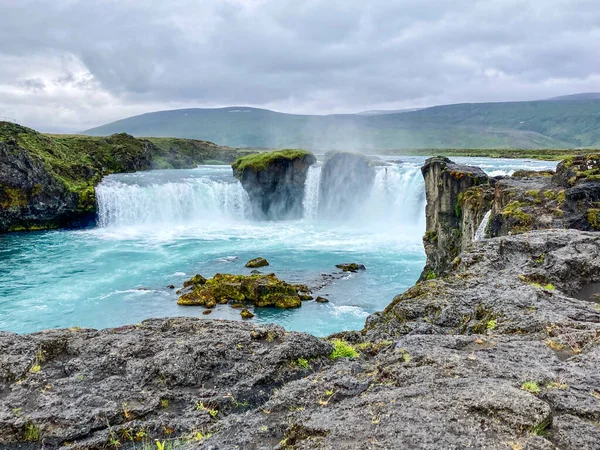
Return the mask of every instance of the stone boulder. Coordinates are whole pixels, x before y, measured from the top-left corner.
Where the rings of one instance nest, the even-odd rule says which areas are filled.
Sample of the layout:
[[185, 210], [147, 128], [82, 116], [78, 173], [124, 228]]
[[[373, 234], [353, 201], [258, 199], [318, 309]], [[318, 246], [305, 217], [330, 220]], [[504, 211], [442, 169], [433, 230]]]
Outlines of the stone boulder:
[[265, 258], [259, 257], [251, 260], [246, 263], [245, 267], [248, 268], [257, 268], [264, 267], [269, 265], [269, 263]]
[[351, 263], [342, 263], [344, 264], [339, 264], [334, 267], [341, 269], [344, 272], [351, 272], [355, 273], [359, 271], [359, 270], [363, 271], [367, 269], [366, 268], [363, 264]]
[[308, 168], [317, 161], [312, 153], [300, 150], [282, 150], [246, 156], [238, 159], [232, 165], [234, 176], [241, 182], [251, 201], [255, 218], [260, 219], [274, 220], [297, 219], [303, 217], [303, 203], [305, 184]]

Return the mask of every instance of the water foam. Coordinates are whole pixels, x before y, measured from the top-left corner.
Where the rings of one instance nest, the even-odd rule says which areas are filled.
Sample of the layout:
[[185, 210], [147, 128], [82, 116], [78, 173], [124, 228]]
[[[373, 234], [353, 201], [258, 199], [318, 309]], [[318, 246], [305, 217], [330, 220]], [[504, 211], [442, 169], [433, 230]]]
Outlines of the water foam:
[[186, 178], [175, 181], [145, 185], [134, 183], [126, 183], [109, 177], [97, 187], [96, 193], [98, 204], [98, 223], [99, 227], [154, 226], [192, 224], [216, 220], [243, 219], [248, 215], [250, 206], [247, 194], [238, 182], [227, 182], [206, 177], [198, 178]]

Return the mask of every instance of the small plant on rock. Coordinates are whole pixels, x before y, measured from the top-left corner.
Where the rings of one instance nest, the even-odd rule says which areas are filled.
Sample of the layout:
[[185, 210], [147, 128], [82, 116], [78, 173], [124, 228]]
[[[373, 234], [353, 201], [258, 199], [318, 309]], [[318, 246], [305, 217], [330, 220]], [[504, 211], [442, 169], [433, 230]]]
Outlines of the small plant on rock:
[[533, 394], [537, 394], [540, 392], [540, 388], [538, 384], [534, 381], [526, 381], [521, 385], [521, 389], [531, 393]]
[[40, 437], [40, 432], [39, 428], [35, 425], [30, 422], [26, 424], [25, 431], [24, 441], [34, 442], [39, 441]]
[[329, 357], [333, 360], [343, 357], [346, 358], [355, 358], [359, 356], [359, 352], [350, 344], [340, 339], [336, 339], [332, 341], [334, 348]]
[[299, 358], [296, 362], [296, 365], [300, 367], [300, 368], [307, 369], [309, 368], [309, 364], [307, 359], [303, 358]]

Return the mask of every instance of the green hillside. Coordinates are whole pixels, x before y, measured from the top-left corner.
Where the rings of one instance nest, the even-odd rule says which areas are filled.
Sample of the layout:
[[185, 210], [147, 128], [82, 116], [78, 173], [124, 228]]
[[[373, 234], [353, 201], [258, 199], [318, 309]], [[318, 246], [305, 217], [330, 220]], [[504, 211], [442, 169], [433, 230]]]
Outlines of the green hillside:
[[392, 114], [362, 115], [332, 115], [324, 116], [287, 114], [247, 107], [236, 107], [213, 109], [189, 109], [155, 112], [132, 117], [101, 126], [83, 133], [92, 135], [107, 135], [124, 132], [137, 136], [178, 137], [207, 140], [234, 147], [278, 148], [297, 147], [320, 150], [337, 149], [374, 150], [434, 148], [563, 148], [600, 146], [600, 98], [576, 97], [540, 101], [444, 105], [413, 111]]

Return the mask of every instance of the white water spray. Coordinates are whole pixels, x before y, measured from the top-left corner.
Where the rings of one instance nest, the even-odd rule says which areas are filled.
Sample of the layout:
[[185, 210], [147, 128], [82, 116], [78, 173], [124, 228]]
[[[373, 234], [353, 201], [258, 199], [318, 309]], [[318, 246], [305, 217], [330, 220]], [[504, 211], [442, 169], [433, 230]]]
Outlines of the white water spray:
[[489, 210], [485, 215], [477, 229], [474, 235], [473, 241], [478, 241], [484, 238], [485, 238], [486, 230], [490, 220], [492, 210]]
[[303, 202], [304, 218], [307, 219], [316, 219], [317, 217], [319, 201], [319, 188], [321, 177], [321, 171], [322, 167], [319, 165], [312, 165], [309, 169], [307, 175]]
[[127, 183], [110, 178], [102, 182], [97, 188], [96, 192], [98, 204], [98, 223], [100, 227], [117, 226], [140, 226], [191, 225], [207, 221], [237, 219], [244, 219], [249, 212], [249, 201], [246, 193], [238, 182], [227, 182], [202, 178], [190, 178], [159, 184], [140, 185]]

